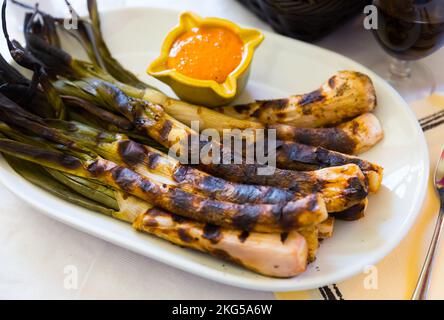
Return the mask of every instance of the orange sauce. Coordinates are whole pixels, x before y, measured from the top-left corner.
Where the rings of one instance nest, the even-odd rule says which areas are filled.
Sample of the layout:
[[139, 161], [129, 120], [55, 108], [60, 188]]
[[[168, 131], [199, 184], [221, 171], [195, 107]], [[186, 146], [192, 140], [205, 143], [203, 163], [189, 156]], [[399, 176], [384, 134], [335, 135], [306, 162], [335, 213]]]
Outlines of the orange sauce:
[[220, 27], [202, 27], [193, 29], [184, 33], [176, 40], [171, 49], [167, 63], [169, 69], [175, 69], [179, 72], [194, 79], [205, 80], [213, 80], [219, 83], [223, 83], [231, 72], [235, 70], [241, 63], [243, 54], [243, 43], [239, 36], [229, 29]]

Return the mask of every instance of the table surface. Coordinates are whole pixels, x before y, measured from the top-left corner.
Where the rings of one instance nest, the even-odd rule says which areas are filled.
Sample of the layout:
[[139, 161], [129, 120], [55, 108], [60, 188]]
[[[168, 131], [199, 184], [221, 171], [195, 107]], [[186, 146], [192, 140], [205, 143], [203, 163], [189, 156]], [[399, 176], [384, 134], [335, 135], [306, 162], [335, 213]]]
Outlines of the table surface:
[[[68, 299], [72, 298], [93, 299], [101, 298], [108, 299], [270, 299], [275, 298], [272, 293], [250, 291], [223, 285], [191, 275], [121, 248], [83, 233], [51, 219], [24, 203], [3, 187], [0, 193], [0, 283], [0, 298], [7, 299], [19, 298], [34, 299]], [[205, 16], [218, 16], [228, 18], [236, 22], [265, 30], [271, 29], [234, 0], [208, 0], [204, 1], [190, 0], [129, 0], [99, 1], [99, 9], [130, 6], [151, 6], [183, 10], [191, 10]], [[316, 44], [345, 55], [363, 64], [371, 67], [376, 62], [387, 58], [370, 33], [362, 28], [362, 17], [349, 22]], [[444, 49], [421, 61], [433, 71], [439, 90], [444, 92]], [[12, 34], [19, 32], [23, 12], [10, 6], [8, 20], [8, 24]], [[60, 0], [40, 0], [41, 8], [57, 15], [67, 14]], [[73, 266], [77, 269], [78, 287], [71, 288], [67, 277]], [[84, 0], [70, 1], [80, 14], [85, 13]], [[5, 44], [1, 43], [0, 50], [3, 55], [7, 56]]]

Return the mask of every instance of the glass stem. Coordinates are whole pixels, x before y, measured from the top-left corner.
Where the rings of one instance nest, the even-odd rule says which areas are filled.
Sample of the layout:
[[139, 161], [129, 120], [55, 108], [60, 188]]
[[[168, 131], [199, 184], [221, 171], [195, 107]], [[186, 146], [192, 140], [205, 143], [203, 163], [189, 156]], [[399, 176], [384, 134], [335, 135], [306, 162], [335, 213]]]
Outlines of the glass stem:
[[400, 78], [410, 78], [411, 76], [411, 62], [394, 58], [392, 58], [390, 66], [390, 71], [393, 76]]

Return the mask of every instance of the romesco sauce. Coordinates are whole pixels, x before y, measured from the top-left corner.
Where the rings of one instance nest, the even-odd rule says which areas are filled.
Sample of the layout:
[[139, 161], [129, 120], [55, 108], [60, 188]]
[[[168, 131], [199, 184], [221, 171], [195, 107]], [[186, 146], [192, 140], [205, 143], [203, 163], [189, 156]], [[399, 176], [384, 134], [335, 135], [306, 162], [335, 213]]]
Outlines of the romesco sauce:
[[168, 68], [173, 69], [189, 77], [200, 80], [213, 80], [219, 83], [223, 83], [231, 72], [235, 70], [241, 63], [243, 54], [243, 43], [239, 36], [229, 29], [220, 27], [203, 27], [199, 28], [194, 28], [178, 37], [174, 43], [169, 53], [169, 57], [167, 62]]

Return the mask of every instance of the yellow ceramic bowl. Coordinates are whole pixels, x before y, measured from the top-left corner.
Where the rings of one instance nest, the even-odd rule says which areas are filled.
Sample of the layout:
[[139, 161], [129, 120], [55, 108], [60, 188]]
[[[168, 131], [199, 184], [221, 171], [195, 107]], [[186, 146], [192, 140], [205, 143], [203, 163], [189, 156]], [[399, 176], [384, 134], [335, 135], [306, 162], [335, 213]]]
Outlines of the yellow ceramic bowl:
[[[180, 98], [191, 103], [212, 107], [226, 105], [233, 101], [242, 91], [245, 87], [248, 79], [255, 48], [263, 41], [264, 37], [262, 33], [253, 29], [244, 29], [233, 23], [227, 20], [218, 18], [202, 18], [190, 12], [186, 12], [180, 15], [180, 24], [169, 33], [163, 43], [160, 56], [156, 60], [152, 62], [147, 71], [150, 75], [169, 85]], [[184, 33], [194, 28], [203, 26], [208, 27], [223, 27], [232, 31], [238, 35], [243, 42], [243, 57], [241, 62], [237, 68], [228, 76], [224, 83], [218, 83], [212, 80], [200, 80], [192, 78], [178, 72], [174, 69], [169, 69], [167, 63], [170, 51], [177, 38]]]

